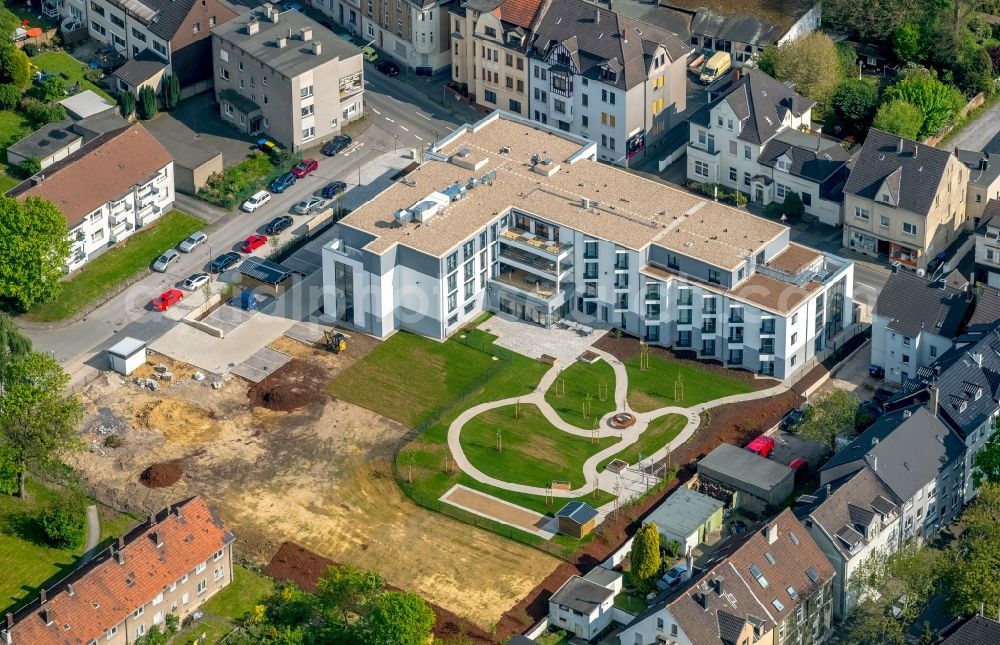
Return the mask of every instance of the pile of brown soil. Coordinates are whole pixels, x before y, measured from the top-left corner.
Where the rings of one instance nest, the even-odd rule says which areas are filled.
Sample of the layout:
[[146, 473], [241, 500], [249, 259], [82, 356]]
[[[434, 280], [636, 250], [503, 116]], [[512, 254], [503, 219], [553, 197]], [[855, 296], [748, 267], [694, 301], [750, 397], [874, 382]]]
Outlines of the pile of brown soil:
[[139, 479], [142, 484], [149, 488], [161, 488], [169, 486], [177, 482], [183, 474], [183, 470], [176, 462], [167, 462], [165, 463], [157, 463], [150, 466], [142, 472]]
[[[317, 581], [326, 571], [328, 567], [337, 563], [291, 542], [284, 542], [263, 570], [264, 574], [277, 580], [294, 582], [301, 589], [311, 592], [315, 591]], [[427, 601], [437, 617], [433, 635], [440, 639], [458, 636], [464, 634], [473, 645], [486, 645], [496, 642], [486, 632], [463, 620], [455, 614]], [[391, 585], [385, 585], [386, 590], [399, 590]]]
[[288, 412], [326, 400], [328, 396], [322, 391], [327, 379], [321, 369], [300, 359], [294, 359], [248, 389], [248, 395], [253, 405], [267, 408], [271, 410]]

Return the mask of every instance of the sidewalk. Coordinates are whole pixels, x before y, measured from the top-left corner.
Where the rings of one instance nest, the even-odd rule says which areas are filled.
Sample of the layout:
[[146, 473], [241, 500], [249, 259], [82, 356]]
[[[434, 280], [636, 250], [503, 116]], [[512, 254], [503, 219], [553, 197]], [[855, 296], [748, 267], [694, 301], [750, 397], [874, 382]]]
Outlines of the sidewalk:
[[471, 106], [452, 99], [445, 88], [449, 80], [447, 76], [437, 75], [433, 77], [417, 77], [404, 71], [396, 79], [401, 81], [433, 102], [459, 118], [461, 122], [473, 123], [481, 119], [484, 115]]

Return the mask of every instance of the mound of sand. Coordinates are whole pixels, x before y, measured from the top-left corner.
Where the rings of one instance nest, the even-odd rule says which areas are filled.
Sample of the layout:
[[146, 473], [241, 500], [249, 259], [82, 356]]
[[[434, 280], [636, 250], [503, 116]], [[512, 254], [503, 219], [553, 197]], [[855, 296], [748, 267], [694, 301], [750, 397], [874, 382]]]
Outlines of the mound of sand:
[[176, 463], [168, 462], [166, 463], [157, 463], [150, 466], [142, 472], [139, 479], [142, 484], [149, 488], [161, 488], [169, 486], [177, 482], [183, 474], [183, 469]]

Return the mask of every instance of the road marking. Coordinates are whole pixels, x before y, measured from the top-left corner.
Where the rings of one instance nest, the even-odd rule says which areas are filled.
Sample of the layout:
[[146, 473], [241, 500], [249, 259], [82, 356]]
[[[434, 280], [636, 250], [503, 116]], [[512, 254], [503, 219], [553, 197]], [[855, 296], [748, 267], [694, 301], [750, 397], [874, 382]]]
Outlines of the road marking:
[[392, 123], [396, 123], [394, 122], [396, 121], [388, 117], [384, 117], [386, 120]]
[[414, 135], [416, 139], [422, 142], [424, 141], [424, 139], [418, 135]]
[[370, 109], [376, 114], [381, 115], [381, 112], [380, 112], [376, 109], [373, 107]]
[[404, 126], [400, 126], [400, 128], [404, 131], [409, 132], [409, 129]]
[[429, 121], [433, 120], [429, 117], [418, 111], [416, 114], [422, 118]]

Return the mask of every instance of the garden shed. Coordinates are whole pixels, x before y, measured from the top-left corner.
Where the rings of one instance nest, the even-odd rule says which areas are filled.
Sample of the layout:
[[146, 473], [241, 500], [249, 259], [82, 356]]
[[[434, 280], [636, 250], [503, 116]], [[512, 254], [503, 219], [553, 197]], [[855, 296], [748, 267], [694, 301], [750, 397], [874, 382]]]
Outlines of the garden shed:
[[586, 503], [573, 501], [567, 504], [555, 514], [558, 521], [558, 532], [581, 540], [596, 527], [597, 513], [596, 509]]

